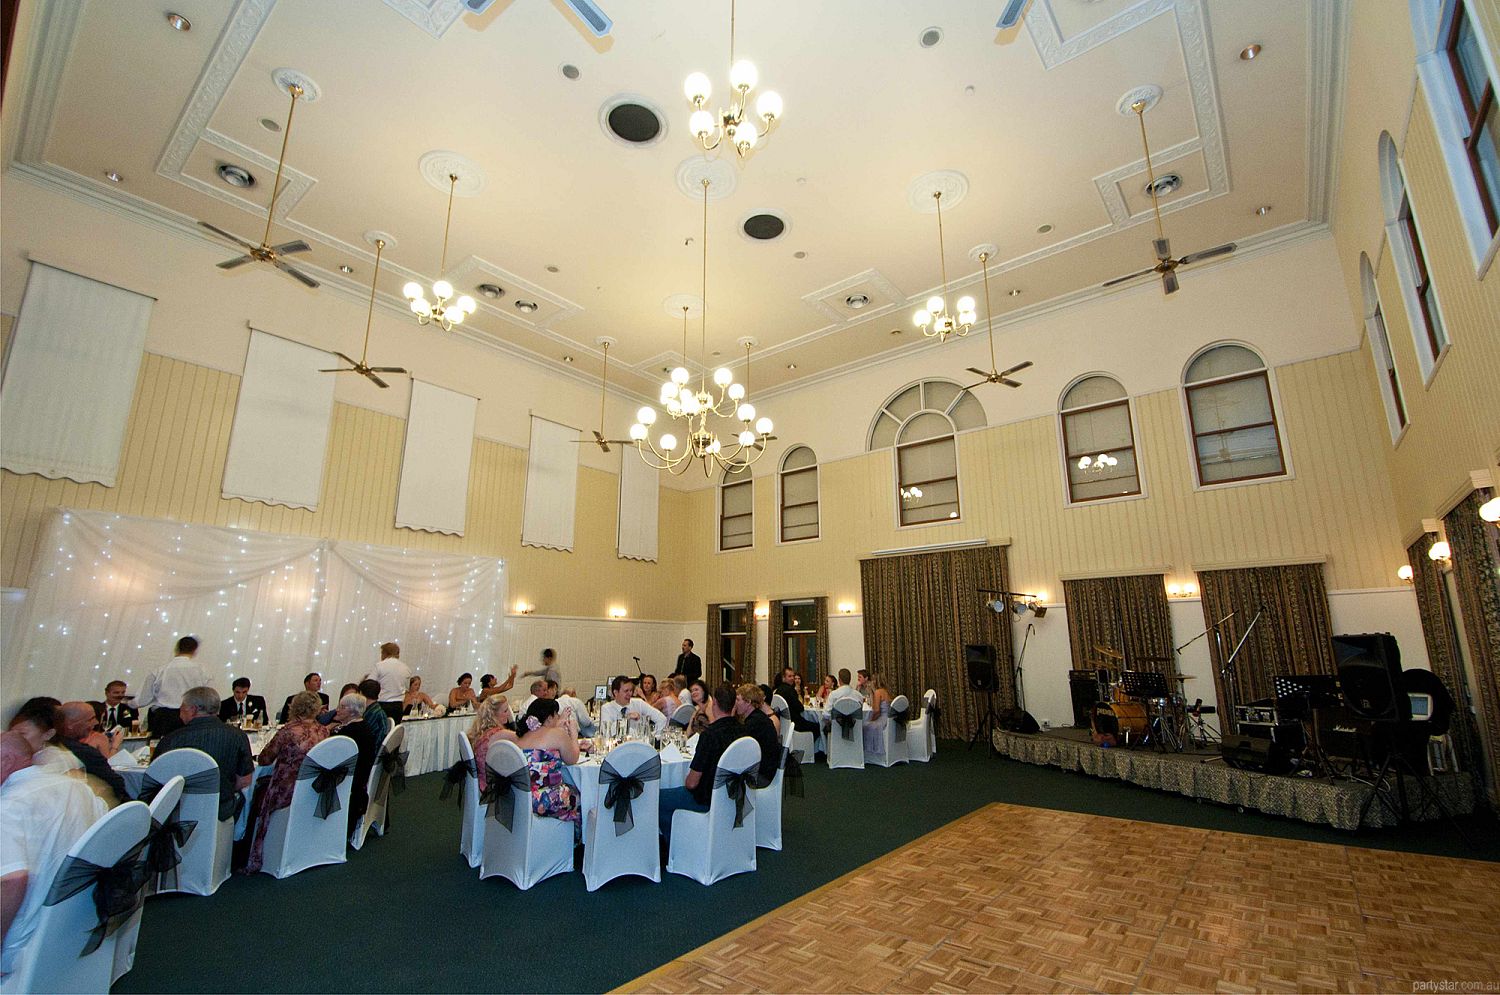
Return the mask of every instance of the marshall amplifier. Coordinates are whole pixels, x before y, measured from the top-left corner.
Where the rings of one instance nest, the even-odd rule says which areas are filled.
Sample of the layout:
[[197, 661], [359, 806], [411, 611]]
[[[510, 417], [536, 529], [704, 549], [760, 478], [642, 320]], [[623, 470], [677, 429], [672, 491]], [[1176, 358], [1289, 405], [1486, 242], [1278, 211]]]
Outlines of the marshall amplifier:
[[1364, 745], [1365, 739], [1371, 732], [1371, 722], [1356, 717], [1349, 709], [1342, 706], [1314, 709], [1312, 715], [1314, 736], [1324, 755], [1332, 759], [1347, 761], [1361, 761], [1366, 759], [1367, 750]]

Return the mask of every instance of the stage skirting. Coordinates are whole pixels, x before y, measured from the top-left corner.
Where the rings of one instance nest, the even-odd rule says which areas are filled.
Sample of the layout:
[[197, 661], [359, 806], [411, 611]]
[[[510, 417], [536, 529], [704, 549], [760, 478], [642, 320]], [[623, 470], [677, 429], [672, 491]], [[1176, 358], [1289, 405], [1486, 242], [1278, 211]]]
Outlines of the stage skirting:
[[[1099, 747], [1092, 744], [1043, 734], [1025, 735], [996, 730], [993, 744], [1002, 755], [1031, 764], [1054, 766], [1099, 777], [1117, 779], [1145, 787], [1347, 830], [1358, 830], [1360, 810], [1371, 788], [1358, 781], [1271, 775], [1232, 768], [1222, 762], [1203, 763], [1204, 755], [1172, 754]], [[1475, 807], [1472, 780], [1467, 774], [1435, 775], [1432, 782], [1449, 811], [1456, 815], [1471, 813]], [[1363, 824], [1368, 828], [1395, 825], [1397, 820], [1376, 800], [1371, 806]], [[1414, 818], [1442, 818], [1436, 810], [1423, 813], [1418, 787], [1408, 779], [1407, 789]]]

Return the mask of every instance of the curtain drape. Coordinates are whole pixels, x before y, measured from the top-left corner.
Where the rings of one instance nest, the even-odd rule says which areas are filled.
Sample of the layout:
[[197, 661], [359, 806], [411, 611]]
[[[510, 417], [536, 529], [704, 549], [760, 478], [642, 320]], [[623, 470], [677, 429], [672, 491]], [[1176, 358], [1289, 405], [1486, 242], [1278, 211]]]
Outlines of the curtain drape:
[[773, 686], [777, 683], [777, 678], [786, 664], [785, 652], [784, 621], [781, 600], [771, 600], [769, 604], [767, 624], [767, 645], [768, 657], [767, 682]]
[[478, 398], [413, 378], [395, 515], [396, 527], [456, 535], [464, 535]]
[[652, 561], [658, 560], [659, 472], [627, 451], [621, 453], [621, 466], [618, 491], [617, 534], [617, 554], [619, 558]]
[[941, 735], [968, 737], [977, 726], [984, 698], [969, 689], [964, 660], [964, 647], [969, 644], [994, 645], [1000, 687], [994, 704], [999, 709], [1015, 706], [1010, 614], [992, 612], [980, 589], [1009, 590], [1006, 548], [997, 545], [976, 548], [866, 559], [861, 561], [866, 667], [881, 677], [893, 694], [905, 694], [915, 702], [927, 687], [936, 690], [941, 706]]
[[1424, 533], [1407, 551], [1409, 564], [1413, 571], [1413, 584], [1431, 670], [1438, 676], [1455, 700], [1456, 708], [1450, 735], [1460, 769], [1481, 779], [1484, 767], [1483, 747], [1475, 717], [1469, 706], [1469, 693], [1451, 614], [1452, 608], [1440, 565], [1427, 555], [1435, 539], [1434, 535]]
[[1157, 672], [1172, 677], [1175, 673], [1172, 651], [1172, 632], [1163, 574], [1145, 574], [1064, 581], [1064, 594], [1073, 664], [1075, 669], [1121, 668], [1123, 664], [1098, 652], [1095, 647], [1103, 646], [1126, 655], [1130, 669]]
[[578, 429], [532, 415], [526, 485], [523, 504], [522, 545], [569, 551], [574, 547], [578, 457]]
[[814, 685], [821, 679], [820, 675], [832, 672], [829, 656], [829, 620], [827, 608], [828, 600], [826, 596], [814, 598], [816, 617], [816, 630], [815, 649], [817, 669], [813, 675]]
[[755, 599], [751, 598], [746, 600], [746, 633], [744, 655], [744, 662], [740, 675], [742, 681], [754, 682], [757, 671], [756, 644], [756, 637], [758, 626], [758, 621], [755, 616]]
[[703, 679], [706, 686], [711, 690], [723, 672], [720, 604], [708, 604], [707, 609], [707, 616], [703, 651], [701, 655], [703, 662]]
[[1462, 616], [1482, 727], [1488, 734], [1487, 750], [1491, 801], [1500, 803], [1500, 705], [1500, 552], [1496, 528], [1478, 518], [1478, 507], [1492, 496], [1488, 489], [1474, 491], [1444, 517], [1444, 530], [1450, 544], [1455, 587]]
[[1235, 704], [1240, 705], [1272, 696], [1275, 674], [1334, 674], [1336, 670], [1330, 641], [1332, 633], [1321, 563], [1283, 565], [1197, 572], [1205, 621], [1210, 626], [1231, 612], [1236, 613], [1221, 627], [1222, 641], [1208, 639], [1220, 712], [1227, 708], [1222, 676], [1224, 664], [1261, 608], [1265, 610], [1235, 661], [1231, 677]]

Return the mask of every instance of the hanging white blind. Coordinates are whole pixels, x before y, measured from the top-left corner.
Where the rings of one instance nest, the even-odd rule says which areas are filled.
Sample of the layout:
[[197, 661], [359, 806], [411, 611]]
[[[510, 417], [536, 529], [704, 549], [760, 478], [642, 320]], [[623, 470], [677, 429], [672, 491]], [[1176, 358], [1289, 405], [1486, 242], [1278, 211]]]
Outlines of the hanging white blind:
[[571, 551], [574, 543], [574, 531], [579, 430], [532, 415], [527, 478], [524, 503], [522, 544]]
[[656, 561], [658, 557], [658, 471], [648, 465], [630, 448], [622, 450], [619, 486], [617, 540], [617, 554], [622, 558]]
[[0, 421], [4, 426], [0, 465], [15, 472], [114, 486], [154, 299], [42, 264], [32, 262], [0, 395]]
[[396, 510], [396, 527], [460, 535], [464, 533], [477, 398], [413, 379]]
[[334, 396], [335, 376], [317, 371], [338, 365], [329, 353], [252, 328], [228, 450], [223, 485], [224, 497], [316, 510], [320, 495]]

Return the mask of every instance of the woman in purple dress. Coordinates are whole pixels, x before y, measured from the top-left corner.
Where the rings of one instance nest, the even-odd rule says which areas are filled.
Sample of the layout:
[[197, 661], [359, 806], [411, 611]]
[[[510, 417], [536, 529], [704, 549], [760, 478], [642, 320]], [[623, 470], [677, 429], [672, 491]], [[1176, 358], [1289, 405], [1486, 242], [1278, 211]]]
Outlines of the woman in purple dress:
[[310, 749], [328, 737], [328, 728], [315, 720], [324, 705], [316, 693], [302, 692], [292, 697], [288, 706], [288, 722], [276, 734], [257, 759], [260, 765], [275, 765], [261, 796], [250, 857], [245, 871], [253, 875], [262, 868], [265, 839], [273, 813], [290, 805], [302, 763]]

